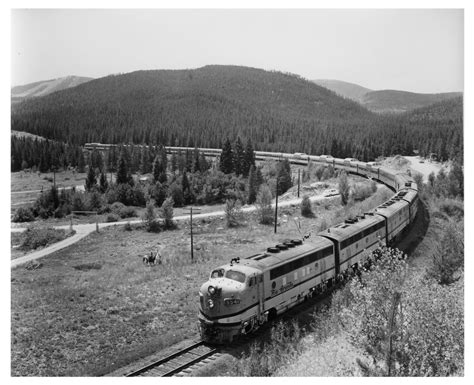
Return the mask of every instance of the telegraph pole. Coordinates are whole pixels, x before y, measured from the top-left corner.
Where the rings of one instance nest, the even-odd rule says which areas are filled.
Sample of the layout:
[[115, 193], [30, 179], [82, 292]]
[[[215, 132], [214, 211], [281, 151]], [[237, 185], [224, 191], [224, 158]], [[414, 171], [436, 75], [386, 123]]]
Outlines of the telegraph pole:
[[192, 263], [194, 259], [194, 255], [193, 248], [194, 250], [193, 243], [193, 221], [192, 223], [193, 215], [193, 210], [197, 211], [201, 211], [200, 210], [199, 208], [195, 208], [191, 207], [184, 210], [189, 211], [190, 217], [190, 239], [191, 255], [191, 259]]
[[300, 195], [300, 169], [298, 169], [298, 185], [297, 196], [299, 199]]
[[278, 177], [277, 175], [276, 184], [276, 194], [275, 209], [274, 226], [274, 232], [276, 235], [277, 231], [277, 221], [278, 203]]

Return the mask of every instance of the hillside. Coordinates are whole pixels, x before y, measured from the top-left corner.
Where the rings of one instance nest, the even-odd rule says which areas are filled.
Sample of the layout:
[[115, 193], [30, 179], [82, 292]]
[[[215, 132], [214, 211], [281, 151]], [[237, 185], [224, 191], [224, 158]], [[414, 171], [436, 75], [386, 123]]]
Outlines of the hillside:
[[[81, 145], [87, 142], [118, 143], [160, 143], [166, 145], [177, 145], [220, 148], [227, 137], [234, 141], [238, 135], [245, 140], [251, 139], [255, 149], [270, 151], [303, 152], [316, 154], [329, 153], [338, 157], [354, 157], [364, 160], [395, 153], [411, 156], [413, 148], [434, 148], [439, 140], [448, 143], [453, 136], [453, 131], [462, 131], [462, 115], [449, 122], [427, 128], [418, 124], [412, 125], [404, 114], [398, 115], [399, 119], [372, 113], [357, 103], [295, 75], [237, 66], [208, 66], [192, 70], [164, 70], [140, 71], [96, 79], [78, 86], [39, 98], [34, 98], [12, 106], [12, 130], [23, 131], [70, 144]], [[433, 131], [427, 139], [420, 130]]]
[[14, 87], [11, 90], [11, 94], [12, 102], [18, 102], [27, 98], [44, 96], [54, 92], [77, 86], [78, 85], [92, 80], [93, 78], [73, 76], [68, 76], [61, 78], [37, 82]]
[[[363, 123], [372, 117], [371, 113], [356, 103], [339, 97], [326, 89], [293, 75], [235, 66], [208, 66], [193, 70], [167, 70], [141, 71], [120, 75], [109, 76], [91, 81], [74, 88], [26, 101], [12, 108], [12, 128], [51, 138], [67, 140], [80, 144], [87, 142], [131, 142], [138, 143], [158, 140], [167, 144], [201, 145], [219, 147], [222, 139], [228, 136], [252, 137], [254, 141], [270, 149], [275, 142], [291, 143], [300, 136], [294, 134], [294, 127], [309, 133], [315, 129], [326, 129], [328, 125], [336, 123], [345, 124]], [[297, 147], [304, 143], [304, 138], [300, 139]]]
[[338, 80], [328, 79], [320, 79], [316, 80], [312, 80], [317, 84], [333, 91], [337, 94], [343, 97], [353, 100], [357, 102], [361, 102], [366, 94], [373, 91], [369, 89], [353, 83]]
[[364, 95], [361, 101], [361, 104], [370, 110], [379, 113], [397, 113], [409, 111], [428, 106], [432, 104], [462, 96], [462, 93], [456, 92], [433, 94], [425, 94], [402, 91], [390, 90], [382, 90], [378, 91], [373, 91]]
[[432, 94], [425, 94], [394, 90], [371, 90], [356, 84], [337, 80], [328, 80], [322, 79], [313, 81], [323, 87], [330, 89], [340, 96], [356, 101], [369, 110], [378, 113], [401, 113], [428, 106], [432, 104], [462, 96], [462, 92], [455, 92]]

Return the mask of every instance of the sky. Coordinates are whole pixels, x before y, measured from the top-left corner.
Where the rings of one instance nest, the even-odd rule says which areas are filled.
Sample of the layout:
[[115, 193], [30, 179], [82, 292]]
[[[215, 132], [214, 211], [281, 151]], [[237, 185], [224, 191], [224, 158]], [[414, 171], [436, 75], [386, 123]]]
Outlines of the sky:
[[24, 9], [13, 9], [11, 13], [11, 86], [72, 75], [97, 78], [111, 74], [148, 69], [173, 69], [196, 68], [210, 64], [233, 64], [294, 73], [309, 79], [336, 79], [355, 83], [371, 89], [395, 89], [426, 93], [464, 91], [464, 35], [464, 15], [462, 9], [349, 10], [309, 9], [242, 9], [224, 10], [200, 9], [162, 10]]

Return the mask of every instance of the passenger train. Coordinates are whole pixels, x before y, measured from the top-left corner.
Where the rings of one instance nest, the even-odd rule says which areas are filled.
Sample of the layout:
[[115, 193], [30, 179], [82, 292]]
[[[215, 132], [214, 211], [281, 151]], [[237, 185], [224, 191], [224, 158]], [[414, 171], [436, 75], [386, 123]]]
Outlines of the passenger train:
[[[379, 206], [355, 218], [350, 218], [317, 234], [309, 240], [296, 239], [279, 244], [264, 251], [251, 256], [233, 259], [229, 263], [212, 270], [208, 280], [200, 288], [200, 307], [198, 323], [202, 340], [213, 343], [227, 343], [244, 334], [250, 333], [271, 319], [313, 295], [324, 292], [326, 288], [343, 279], [356, 270], [370, 262], [372, 252], [380, 246], [393, 244], [415, 219], [418, 207], [418, 190], [414, 179], [409, 175], [402, 173], [396, 173], [374, 162], [361, 162], [353, 158], [340, 159], [327, 155], [314, 156], [301, 153], [291, 154], [255, 151], [256, 160], [279, 160], [287, 158], [291, 163], [304, 165], [310, 162], [332, 167], [381, 182], [396, 192], [393, 197]], [[217, 157], [222, 153], [220, 149], [199, 148], [205, 156]], [[175, 153], [195, 150], [187, 147], [165, 147], [168, 153]], [[97, 148], [107, 150], [106, 146], [99, 143], [87, 144], [87, 149]]]
[[355, 159], [339, 159], [328, 156], [320, 157], [298, 153], [295, 157], [290, 154], [256, 152], [257, 159], [277, 159], [288, 158], [291, 162], [301, 164], [303, 154], [306, 162], [310, 161], [343, 170], [382, 182], [396, 192], [392, 198], [370, 211], [329, 228], [306, 241], [298, 239], [279, 244], [255, 255], [233, 259], [229, 263], [212, 270], [208, 280], [200, 288], [200, 308], [198, 320], [201, 337], [207, 342], [219, 344], [231, 342], [240, 336], [252, 332], [271, 319], [313, 295], [321, 293], [356, 270], [370, 262], [372, 252], [382, 245], [391, 245], [415, 219], [418, 207], [418, 194], [416, 182], [409, 174], [396, 173], [378, 165], [360, 162]]

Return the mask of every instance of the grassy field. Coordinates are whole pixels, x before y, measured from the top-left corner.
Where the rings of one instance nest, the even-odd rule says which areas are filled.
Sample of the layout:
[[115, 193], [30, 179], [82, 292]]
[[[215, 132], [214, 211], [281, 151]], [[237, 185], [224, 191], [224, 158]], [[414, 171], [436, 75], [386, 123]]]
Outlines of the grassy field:
[[[122, 228], [111, 228], [92, 234], [75, 245], [42, 259], [43, 267], [37, 270], [13, 269], [11, 273], [12, 375], [23, 376], [102, 375], [178, 341], [197, 336], [198, 289], [213, 268], [237, 256], [243, 256], [260, 251], [283, 240], [302, 237], [294, 222], [294, 217], [300, 217], [299, 207], [280, 210], [278, 234], [273, 234], [273, 226], [258, 225], [253, 215], [247, 215], [241, 226], [233, 229], [226, 229], [224, 219], [200, 220], [195, 222], [195, 262], [190, 261], [188, 224], [181, 224], [179, 229], [156, 234], [137, 229], [126, 231]], [[314, 205], [315, 219], [301, 218], [301, 233], [313, 230], [313, 234], [331, 223], [340, 221], [351, 213], [361, 212], [382, 202], [390, 193], [383, 187], [372, 197], [350, 209], [341, 207], [337, 197], [318, 205]], [[143, 265], [140, 256], [159, 247], [163, 248], [164, 261], [162, 265], [147, 267]]]

